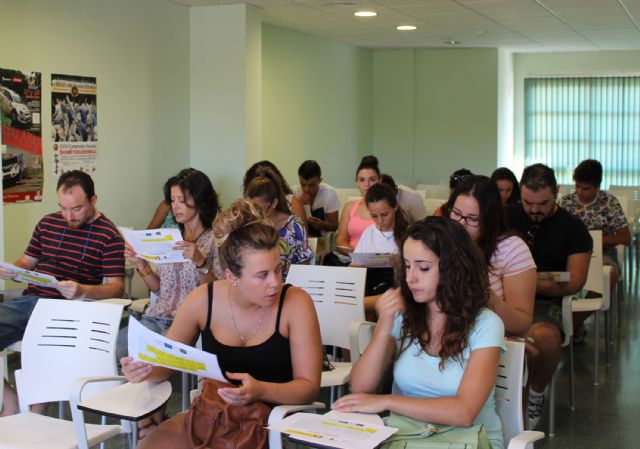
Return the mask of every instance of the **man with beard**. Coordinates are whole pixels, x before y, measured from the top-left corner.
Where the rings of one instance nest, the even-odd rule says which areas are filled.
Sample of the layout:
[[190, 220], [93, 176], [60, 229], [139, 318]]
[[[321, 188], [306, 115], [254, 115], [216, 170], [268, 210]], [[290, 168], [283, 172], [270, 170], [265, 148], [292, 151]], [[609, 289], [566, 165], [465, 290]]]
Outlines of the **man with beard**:
[[[14, 264], [18, 267], [54, 276], [58, 281], [51, 287], [29, 284], [23, 295], [5, 303], [0, 303], [0, 351], [13, 343], [21, 340], [29, 318], [39, 298], [98, 299], [121, 297], [124, 291], [124, 242], [114, 224], [96, 209], [96, 197], [92, 177], [81, 171], [75, 170], [63, 174], [58, 180], [57, 193], [60, 211], [47, 215], [40, 220], [24, 253]], [[5, 381], [3, 415], [17, 412], [17, 396]], [[0, 267], [0, 279], [13, 279], [17, 274], [13, 271]]]
[[[513, 229], [522, 233], [532, 253], [539, 275], [537, 281], [533, 323], [528, 333], [536, 352], [530, 367], [530, 389], [528, 409], [529, 428], [533, 430], [539, 421], [544, 400], [544, 389], [551, 380], [561, 356], [562, 328], [561, 303], [564, 296], [574, 294], [581, 290], [586, 281], [592, 247], [592, 239], [587, 229], [581, 221], [557, 205], [556, 200], [558, 188], [553, 169], [541, 164], [535, 164], [525, 168], [520, 182], [521, 192], [521, 204], [515, 205], [509, 212], [509, 224]], [[543, 273], [562, 271], [569, 272], [570, 277], [567, 282], [556, 282], [552, 276]]]

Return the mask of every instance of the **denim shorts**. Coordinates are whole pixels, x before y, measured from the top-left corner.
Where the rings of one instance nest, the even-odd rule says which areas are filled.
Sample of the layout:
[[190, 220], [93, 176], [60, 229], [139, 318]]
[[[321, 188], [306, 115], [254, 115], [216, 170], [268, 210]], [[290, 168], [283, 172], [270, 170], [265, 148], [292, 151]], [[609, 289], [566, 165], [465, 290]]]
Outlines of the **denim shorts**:
[[4, 350], [8, 346], [14, 343], [22, 340], [28, 321], [39, 298], [34, 296], [18, 296], [9, 301], [0, 303], [0, 350]]

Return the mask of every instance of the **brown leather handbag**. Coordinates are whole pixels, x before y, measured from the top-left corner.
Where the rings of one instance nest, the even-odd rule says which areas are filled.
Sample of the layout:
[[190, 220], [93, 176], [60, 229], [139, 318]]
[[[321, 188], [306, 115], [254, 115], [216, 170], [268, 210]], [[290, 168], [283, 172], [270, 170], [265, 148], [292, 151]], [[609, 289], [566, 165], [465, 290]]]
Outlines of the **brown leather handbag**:
[[195, 449], [268, 449], [268, 430], [265, 429], [271, 409], [268, 405], [258, 402], [246, 405], [232, 405], [225, 402], [217, 393], [218, 388], [232, 386], [227, 383], [213, 380], [205, 379], [202, 394], [195, 399], [188, 412], [185, 422], [185, 430], [190, 446]]

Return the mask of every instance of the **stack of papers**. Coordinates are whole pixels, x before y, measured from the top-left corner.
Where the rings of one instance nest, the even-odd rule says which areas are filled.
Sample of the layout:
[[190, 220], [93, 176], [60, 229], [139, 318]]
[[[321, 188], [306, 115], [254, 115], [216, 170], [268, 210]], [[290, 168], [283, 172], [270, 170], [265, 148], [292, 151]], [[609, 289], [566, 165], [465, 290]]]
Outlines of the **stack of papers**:
[[290, 439], [311, 444], [318, 447], [353, 449], [373, 449], [399, 429], [384, 426], [382, 423], [378, 424], [372, 423], [370, 419], [366, 419], [367, 415], [360, 415], [363, 419], [358, 419], [358, 414], [351, 414], [345, 415], [331, 412], [326, 415], [320, 415], [308, 413], [296, 413], [275, 424], [267, 427], [271, 430], [278, 431], [289, 435]]

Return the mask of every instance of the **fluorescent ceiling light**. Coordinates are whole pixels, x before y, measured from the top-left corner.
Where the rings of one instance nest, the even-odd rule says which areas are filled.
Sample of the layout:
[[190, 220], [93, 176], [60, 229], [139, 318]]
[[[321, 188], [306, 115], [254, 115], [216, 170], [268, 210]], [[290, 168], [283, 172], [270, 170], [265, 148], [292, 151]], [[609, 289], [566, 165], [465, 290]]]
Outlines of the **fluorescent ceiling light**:
[[400, 25], [396, 27], [397, 30], [404, 31], [409, 31], [416, 30], [417, 28], [416, 26], [412, 25]]
[[374, 17], [378, 15], [377, 12], [373, 11], [356, 11], [354, 14], [355, 16], [360, 17]]

